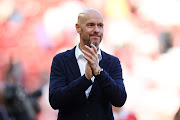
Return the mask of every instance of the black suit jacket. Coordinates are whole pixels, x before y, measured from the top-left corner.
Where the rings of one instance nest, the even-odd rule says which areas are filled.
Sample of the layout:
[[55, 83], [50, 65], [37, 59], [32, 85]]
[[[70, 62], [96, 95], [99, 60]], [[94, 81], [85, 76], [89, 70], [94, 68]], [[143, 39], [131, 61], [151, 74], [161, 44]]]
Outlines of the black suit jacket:
[[[112, 109], [112, 105], [119, 107], [123, 106], [125, 102], [127, 97], [123, 81], [121, 65], [119, 59], [102, 51], [102, 59], [99, 64], [102, 69], [103, 67], [103, 72], [99, 75], [95, 77], [94, 83], [87, 79], [86, 79], [85, 75], [81, 76], [77, 61], [75, 57], [75, 46], [73, 49], [56, 55], [53, 60], [51, 68], [50, 80], [49, 93], [49, 97], [50, 105], [55, 109], [59, 110], [58, 116], [58, 120], [114, 120]], [[88, 87], [93, 84], [93, 86], [89, 95], [88, 100], [86, 97], [85, 92]]]

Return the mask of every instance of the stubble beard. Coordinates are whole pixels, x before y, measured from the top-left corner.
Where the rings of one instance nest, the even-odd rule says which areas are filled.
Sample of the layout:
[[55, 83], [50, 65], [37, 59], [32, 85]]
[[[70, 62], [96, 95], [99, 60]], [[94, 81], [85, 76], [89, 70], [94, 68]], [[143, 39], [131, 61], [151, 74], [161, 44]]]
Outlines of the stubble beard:
[[[95, 47], [96, 45], [96, 48], [99, 48], [99, 45], [102, 40], [102, 36], [100, 36], [99, 40], [100, 38], [100, 42], [99, 43], [97, 42], [91, 42], [90, 37], [89, 35], [89, 38], [87, 38], [81, 39], [84, 41], [85, 45], [89, 46], [90, 48], [92, 43]], [[81, 29], [82, 34], [83, 33], [83, 29]]]
[[86, 39], [85, 41], [84, 39], [85, 44], [90, 47], [91, 47], [91, 40], [90, 39]]
[[[91, 40], [89, 39], [84, 40], [86, 39], [83, 39], [83, 40], [85, 44], [86, 45], [90, 47], [91, 47], [91, 43], [92, 44], [98, 48], [100, 43], [99, 43], [97, 42], [91, 42]], [[101, 42], [102, 39], [100, 37], [100, 42]]]

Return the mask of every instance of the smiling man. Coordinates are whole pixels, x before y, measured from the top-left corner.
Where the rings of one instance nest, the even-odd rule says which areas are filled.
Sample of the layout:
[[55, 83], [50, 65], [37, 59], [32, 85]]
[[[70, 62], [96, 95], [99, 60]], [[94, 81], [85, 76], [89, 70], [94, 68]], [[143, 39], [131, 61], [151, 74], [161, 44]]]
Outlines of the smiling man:
[[95, 45], [98, 48], [103, 36], [104, 29], [103, 28], [103, 16], [97, 11], [93, 9], [85, 9], [84, 12], [80, 13], [78, 17], [78, 23], [76, 25], [77, 32], [80, 34], [80, 47], [85, 45], [86, 43], [89, 47], [91, 43]]
[[67, 50], [66, 52], [60, 53], [55, 56], [52, 63], [51, 70], [50, 78], [49, 95], [49, 100], [53, 109], [59, 109], [58, 120], [114, 120], [112, 109], [112, 105], [118, 107], [123, 106], [125, 102], [127, 97], [122, 75], [122, 70], [119, 59], [116, 57], [108, 54], [103, 51], [99, 48], [99, 44], [101, 43], [103, 36], [104, 27], [102, 14], [96, 10], [91, 8], [88, 8], [79, 13], [78, 18], [78, 22], [76, 25], [76, 29], [80, 36], [80, 43], [71, 50]]

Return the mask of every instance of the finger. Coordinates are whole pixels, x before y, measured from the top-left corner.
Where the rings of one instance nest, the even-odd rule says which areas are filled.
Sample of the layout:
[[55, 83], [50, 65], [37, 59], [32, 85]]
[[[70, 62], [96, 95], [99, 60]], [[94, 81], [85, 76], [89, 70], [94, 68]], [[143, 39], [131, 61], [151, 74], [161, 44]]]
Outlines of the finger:
[[83, 50], [81, 51], [91, 59], [95, 61], [98, 59], [98, 55], [94, 53], [92, 54], [89, 52], [85, 50]]
[[96, 54], [97, 54], [97, 49], [94, 44], [91, 44], [91, 46]]
[[88, 47], [90, 46], [85, 45], [86, 50], [92, 55], [95, 57], [96, 57], [97, 52], [93, 50], [95, 49], [93, 48]]
[[91, 52], [90, 54], [88, 51], [82, 50], [82, 51], [84, 54], [85, 55], [90, 58], [92, 58]]
[[90, 59], [93, 60], [95, 59], [93, 55], [90, 53], [84, 50], [81, 51], [85, 54], [83, 55], [86, 56]]
[[91, 54], [84, 50], [81, 51], [84, 53], [84, 58], [89, 62], [92, 64], [96, 61], [96, 57], [95, 59]]
[[90, 59], [88, 56], [84, 55], [83, 57], [87, 60], [90, 65], [94, 64], [95, 63], [94, 60]]

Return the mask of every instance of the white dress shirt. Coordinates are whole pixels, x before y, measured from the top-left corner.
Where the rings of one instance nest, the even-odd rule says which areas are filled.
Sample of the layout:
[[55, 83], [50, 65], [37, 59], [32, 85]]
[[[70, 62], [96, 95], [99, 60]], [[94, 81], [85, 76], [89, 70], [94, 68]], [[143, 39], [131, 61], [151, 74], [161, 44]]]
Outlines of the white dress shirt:
[[[75, 49], [75, 56], [77, 60], [81, 74], [82, 77], [85, 73], [85, 69], [87, 61], [83, 56], [83, 54], [81, 50], [79, 48], [79, 44], [78, 44]], [[99, 48], [97, 52], [98, 56], [98, 63], [102, 58], [101, 51]], [[88, 97], [92, 87], [92, 84], [85, 92], [87, 99]], [[94, 75], [91, 79], [92, 82], [94, 82]]]

